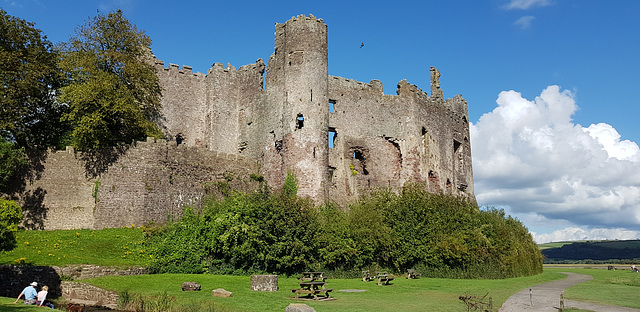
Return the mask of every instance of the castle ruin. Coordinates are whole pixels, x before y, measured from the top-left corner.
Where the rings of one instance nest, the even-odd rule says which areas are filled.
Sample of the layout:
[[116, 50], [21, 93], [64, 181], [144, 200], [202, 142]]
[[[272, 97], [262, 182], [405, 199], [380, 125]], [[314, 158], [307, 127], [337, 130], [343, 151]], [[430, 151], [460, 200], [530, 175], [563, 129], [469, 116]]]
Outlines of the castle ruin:
[[84, 178], [74, 150], [54, 152], [49, 156], [41, 179], [32, 184], [25, 198], [39, 203], [40, 225], [31, 228], [103, 228], [165, 220], [168, 215], [179, 214], [182, 205], [197, 203], [206, 191], [205, 183], [228, 178], [229, 173], [247, 176], [251, 173], [261, 174], [270, 186], [282, 186], [288, 172], [294, 172], [299, 182], [298, 195], [311, 197], [318, 203], [329, 201], [345, 204], [372, 189], [390, 187], [397, 190], [407, 182], [422, 182], [428, 191], [474, 197], [467, 102], [459, 95], [445, 100], [439, 82], [440, 72], [431, 66], [431, 95], [403, 80], [397, 84], [397, 95], [384, 95], [382, 83], [376, 79], [366, 83], [329, 75], [328, 62], [327, 25], [319, 18], [301, 15], [275, 26], [275, 48], [266, 65], [262, 59], [236, 69], [230, 65], [214, 64], [206, 74], [193, 72], [191, 67], [168, 64], [154, 58], [163, 91], [162, 103], [163, 127], [167, 141], [138, 143], [97, 178]]
[[189, 146], [199, 146], [214, 151], [243, 156], [260, 162], [263, 175], [271, 185], [281, 185], [288, 170], [295, 172], [300, 184], [299, 194], [318, 201], [331, 200], [343, 203], [353, 200], [363, 190], [391, 187], [396, 189], [409, 181], [425, 183], [429, 191], [473, 196], [473, 182], [469, 135], [468, 110], [466, 101], [460, 96], [445, 100], [439, 82], [440, 72], [431, 67], [431, 96], [403, 80], [398, 84], [397, 95], [385, 95], [380, 80], [365, 83], [329, 75], [328, 64], [327, 25], [320, 19], [299, 15], [282, 24], [275, 24], [275, 49], [266, 66], [262, 60], [236, 69], [230, 65], [214, 64], [207, 74], [193, 73], [190, 67], [171, 64], [166, 69], [162, 61], [156, 62], [163, 91], [163, 113], [166, 119], [166, 134]]

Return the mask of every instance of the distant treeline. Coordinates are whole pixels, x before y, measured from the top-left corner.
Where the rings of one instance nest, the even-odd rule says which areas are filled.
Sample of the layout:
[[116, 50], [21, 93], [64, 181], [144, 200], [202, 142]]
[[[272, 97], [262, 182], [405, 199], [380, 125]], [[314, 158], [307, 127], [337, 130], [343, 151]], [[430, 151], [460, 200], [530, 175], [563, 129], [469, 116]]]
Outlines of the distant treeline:
[[192, 273], [243, 274], [272, 273], [293, 275], [308, 270], [322, 270], [335, 276], [348, 277], [360, 276], [362, 270], [404, 273], [410, 268], [414, 268], [424, 276], [436, 276], [454, 278], [500, 278], [540, 274], [542, 270], [542, 256], [530, 234], [521, 222], [508, 216], [498, 209], [480, 210], [476, 204], [460, 197], [428, 193], [418, 184], [406, 185], [398, 195], [390, 190], [383, 190], [362, 198], [347, 209], [329, 204], [317, 206], [310, 200], [298, 197], [296, 178], [290, 174], [281, 190], [274, 192], [265, 187], [254, 193], [229, 192], [223, 199], [210, 198], [200, 212], [187, 207], [183, 218], [164, 226], [146, 228], [149, 249], [155, 260], [148, 270], [157, 273]]
[[542, 250], [542, 254], [547, 258], [543, 261], [546, 263], [586, 263], [587, 260], [591, 263], [605, 262], [610, 263], [632, 263], [634, 259], [640, 259], [640, 240], [631, 240], [627, 241], [598, 241], [576, 242], [556, 248], [550, 248]]

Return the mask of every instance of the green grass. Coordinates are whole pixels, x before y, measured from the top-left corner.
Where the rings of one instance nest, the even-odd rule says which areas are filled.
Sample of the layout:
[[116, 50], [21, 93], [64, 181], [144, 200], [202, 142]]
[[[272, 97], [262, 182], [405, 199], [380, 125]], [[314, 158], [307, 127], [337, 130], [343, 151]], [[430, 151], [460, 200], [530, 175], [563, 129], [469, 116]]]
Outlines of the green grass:
[[565, 290], [565, 297], [566, 299], [597, 303], [636, 308], [640, 308], [640, 300], [637, 299], [640, 292], [640, 273], [635, 273], [628, 270], [581, 269], [561, 268], [548, 268], [544, 272], [572, 272], [589, 275], [593, 276], [593, 280], [575, 285]]
[[109, 266], [143, 266], [154, 259], [143, 247], [144, 235], [141, 228], [117, 228], [94, 231], [90, 230], [67, 230], [45, 231], [21, 231], [17, 233], [17, 246], [14, 250], [7, 252], [0, 252], [0, 264], [28, 264], [37, 265], [60, 266], [75, 264], [89, 264]]
[[[18, 303], [14, 304], [15, 298], [0, 297], [0, 311], [23, 312], [41, 312], [48, 311], [43, 308], [32, 305], [23, 305], [23, 300], [19, 300]], [[50, 312], [52, 310], [47, 308]]]
[[568, 242], [568, 241], [566, 242], [556, 242], [541, 244], [538, 245], [538, 248], [541, 250], [552, 248], [559, 248], [565, 245], [571, 244], [575, 242], [575, 241]]
[[[250, 276], [193, 275], [171, 274], [132, 276], [112, 276], [86, 280], [97, 286], [107, 289], [151, 296], [157, 296], [165, 293], [175, 297], [177, 305], [189, 305], [197, 302], [205, 305], [213, 303], [217, 311], [283, 311], [289, 303], [302, 302], [320, 311], [400, 311], [462, 311], [466, 309], [465, 304], [457, 298], [461, 295], [468, 294], [493, 297], [494, 308], [499, 307], [509, 296], [529, 286], [565, 277], [554, 272], [546, 272], [538, 276], [496, 280], [469, 280], [426, 278], [411, 280], [398, 276], [389, 286], [379, 286], [374, 282], [363, 282], [359, 279], [328, 279], [327, 288], [334, 288], [331, 296], [337, 300], [320, 302], [294, 300], [291, 289], [298, 288], [298, 279], [279, 277], [279, 292], [250, 292]], [[186, 281], [198, 282], [203, 290], [199, 292], [181, 292], [180, 285]], [[211, 298], [211, 289], [223, 288], [234, 293], [232, 298]], [[352, 293], [340, 292], [339, 289], [364, 289], [366, 292]]]

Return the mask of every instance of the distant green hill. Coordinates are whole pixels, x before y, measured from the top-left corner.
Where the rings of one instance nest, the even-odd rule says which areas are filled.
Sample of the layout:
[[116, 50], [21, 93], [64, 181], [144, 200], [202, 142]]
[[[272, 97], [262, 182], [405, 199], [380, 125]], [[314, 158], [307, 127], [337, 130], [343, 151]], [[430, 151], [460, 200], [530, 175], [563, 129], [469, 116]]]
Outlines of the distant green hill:
[[546, 258], [545, 263], [569, 261], [573, 262], [587, 260], [603, 261], [612, 260], [627, 260], [640, 259], [640, 240], [617, 240], [613, 241], [596, 241], [564, 242], [544, 244], [539, 246], [542, 253]]

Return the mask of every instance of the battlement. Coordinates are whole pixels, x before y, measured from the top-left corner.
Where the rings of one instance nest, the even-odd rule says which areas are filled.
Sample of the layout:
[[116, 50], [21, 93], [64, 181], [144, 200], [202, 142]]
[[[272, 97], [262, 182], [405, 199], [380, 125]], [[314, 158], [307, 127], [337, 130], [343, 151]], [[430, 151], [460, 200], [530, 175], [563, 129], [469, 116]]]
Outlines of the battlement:
[[310, 14], [308, 15], [310, 16], [304, 16], [306, 15], [302, 14], [293, 17], [286, 22], [284, 23], [286, 24], [292, 22], [311, 21], [315, 21], [321, 23], [323, 23], [323, 19], [321, 18], [316, 18], [314, 15]]

